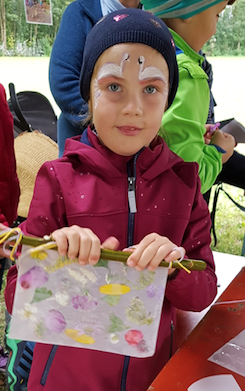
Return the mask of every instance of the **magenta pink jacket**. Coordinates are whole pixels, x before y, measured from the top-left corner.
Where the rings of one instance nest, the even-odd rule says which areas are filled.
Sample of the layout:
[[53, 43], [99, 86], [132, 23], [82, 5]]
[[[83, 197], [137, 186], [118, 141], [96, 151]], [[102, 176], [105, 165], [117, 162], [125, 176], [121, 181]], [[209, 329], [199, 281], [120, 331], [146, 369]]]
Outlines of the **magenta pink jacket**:
[[17, 216], [17, 209], [20, 191], [19, 184], [16, 172], [16, 163], [14, 149], [13, 118], [8, 106], [4, 87], [0, 83], [0, 160], [1, 164], [0, 173], [0, 223], [4, 223], [6, 225], [12, 225]]
[[[158, 136], [150, 148], [146, 148], [133, 157], [123, 157], [115, 154], [100, 144], [96, 135], [90, 129], [82, 135], [82, 143], [79, 138], [67, 140], [65, 153], [62, 158], [52, 162], [48, 162], [43, 165], [38, 175], [28, 218], [22, 225], [23, 232], [39, 236], [50, 233], [57, 228], [75, 224], [92, 229], [103, 242], [111, 234], [119, 239], [121, 249], [133, 243], [137, 243], [146, 235], [152, 232], [156, 232], [169, 238], [175, 243], [184, 247], [189, 258], [206, 260], [207, 270], [200, 272], [194, 271], [188, 274], [182, 269], [173, 278], [168, 279], [155, 356], [148, 358], [140, 359], [85, 349], [36, 344], [28, 386], [28, 391], [72, 391], [76, 390], [97, 391], [145, 391], [168, 360], [170, 352], [171, 328], [175, 321], [175, 308], [199, 312], [212, 302], [216, 294], [216, 279], [212, 254], [210, 248], [210, 219], [207, 206], [200, 192], [200, 183], [197, 163], [185, 163], [176, 155], [170, 151], [164, 141]], [[16, 270], [12, 269], [9, 273], [6, 291], [6, 301], [9, 311], [11, 308], [16, 279]], [[128, 205], [128, 177], [134, 178], [135, 182], [136, 213], [130, 213]]]

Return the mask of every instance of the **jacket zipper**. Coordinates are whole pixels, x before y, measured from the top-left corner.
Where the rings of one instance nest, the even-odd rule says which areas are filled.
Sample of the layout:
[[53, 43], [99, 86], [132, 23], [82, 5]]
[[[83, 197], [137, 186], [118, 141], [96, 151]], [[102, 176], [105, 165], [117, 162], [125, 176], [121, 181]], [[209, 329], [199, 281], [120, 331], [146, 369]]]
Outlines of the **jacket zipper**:
[[[138, 157], [142, 150], [141, 150], [133, 157], [133, 167], [132, 169], [129, 161], [127, 165], [128, 179], [128, 203], [129, 207], [128, 216], [128, 222], [127, 243], [128, 248], [133, 245], [134, 235], [134, 218], [137, 211], [136, 204], [135, 188], [136, 178], [136, 162]], [[121, 380], [121, 391], [126, 391], [126, 386], [127, 374], [130, 360], [130, 356], [125, 356], [124, 361]]]
[[47, 379], [50, 369], [51, 366], [56, 352], [58, 348], [58, 345], [53, 345], [47, 361], [42, 377], [40, 383], [43, 386], [47, 385], [46, 384]]

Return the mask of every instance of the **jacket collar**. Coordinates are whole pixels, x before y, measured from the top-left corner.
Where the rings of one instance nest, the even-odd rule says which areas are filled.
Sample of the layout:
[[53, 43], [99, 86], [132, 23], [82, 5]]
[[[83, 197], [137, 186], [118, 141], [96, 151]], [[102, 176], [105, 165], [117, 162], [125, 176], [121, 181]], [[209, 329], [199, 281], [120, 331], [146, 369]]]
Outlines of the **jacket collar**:
[[[89, 127], [83, 132], [82, 136], [77, 136], [66, 141], [66, 148], [64, 154], [64, 159], [68, 159], [74, 161], [79, 161], [87, 164], [102, 175], [108, 174], [112, 177], [116, 177], [124, 175], [127, 173], [127, 163], [135, 156], [122, 156], [116, 154], [101, 144], [96, 134]], [[141, 175], [146, 180], [151, 180], [165, 171], [172, 168], [175, 164], [183, 162], [177, 155], [170, 151], [164, 140], [158, 135], [155, 140], [152, 142], [151, 147], [144, 148], [138, 157], [137, 162], [137, 173]]]
[[203, 56], [199, 54], [195, 51], [186, 43], [182, 37], [177, 34], [174, 30], [170, 29], [169, 29], [173, 37], [176, 47], [180, 49], [189, 57], [196, 63], [201, 66], [204, 60]]

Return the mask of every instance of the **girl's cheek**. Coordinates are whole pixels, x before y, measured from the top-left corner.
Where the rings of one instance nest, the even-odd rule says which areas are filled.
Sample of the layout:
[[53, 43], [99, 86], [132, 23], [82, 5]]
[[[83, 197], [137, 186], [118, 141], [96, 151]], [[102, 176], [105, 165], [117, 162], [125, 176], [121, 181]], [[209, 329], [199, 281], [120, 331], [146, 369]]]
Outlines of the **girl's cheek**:
[[120, 102], [122, 99], [122, 94], [119, 92], [114, 93], [110, 91], [106, 90], [101, 92], [101, 97], [104, 102], [108, 101], [107, 102], [112, 104], [115, 103]]
[[156, 109], [161, 107], [165, 108], [166, 106], [167, 101], [167, 97], [165, 94], [161, 93], [157, 93], [155, 94], [149, 95], [144, 98], [145, 104], [148, 106], [152, 107]]

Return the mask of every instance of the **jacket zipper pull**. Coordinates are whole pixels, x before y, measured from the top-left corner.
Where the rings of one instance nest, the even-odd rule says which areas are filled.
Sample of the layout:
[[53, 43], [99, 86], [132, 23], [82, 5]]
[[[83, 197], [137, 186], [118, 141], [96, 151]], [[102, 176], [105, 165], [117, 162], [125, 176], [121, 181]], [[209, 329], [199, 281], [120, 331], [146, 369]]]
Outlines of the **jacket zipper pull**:
[[135, 178], [133, 177], [128, 177], [128, 198], [130, 213], [136, 213], [137, 211], [136, 206], [135, 189]]

